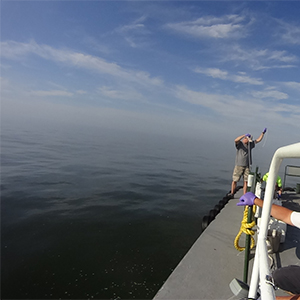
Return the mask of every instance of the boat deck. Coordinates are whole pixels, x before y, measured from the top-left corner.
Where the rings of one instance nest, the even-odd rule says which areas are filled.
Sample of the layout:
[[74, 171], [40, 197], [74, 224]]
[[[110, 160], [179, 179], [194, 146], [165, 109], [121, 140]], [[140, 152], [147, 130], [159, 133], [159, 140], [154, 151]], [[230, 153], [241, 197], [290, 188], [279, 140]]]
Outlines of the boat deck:
[[[243, 217], [243, 208], [235, 205], [242, 194], [242, 188], [235, 194], [235, 198], [230, 200], [222, 210], [203, 232], [155, 296], [153, 300], [166, 299], [239, 299], [242, 298], [234, 295], [229, 286], [231, 281], [235, 278], [243, 281], [244, 267], [244, 251], [240, 252], [234, 248], [234, 241], [239, 231]], [[292, 264], [300, 265], [300, 229], [291, 226], [287, 226], [285, 242], [280, 245], [278, 253], [272, 254], [275, 267], [286, 266]], [[300, 194], [286, 191], [282, 196], [282, 205], [296, 211], [300, 211]], [[253, 259], [255, 252], [255, 247], [251, 250], [250, 257], [248, 279], [248, 284], [251, 278]], [[242, 234], [239, 244], [242, 248], [245, 243], [245, 234]], [[283, 291], [277, 290], [275, 295], [288, 295]]]

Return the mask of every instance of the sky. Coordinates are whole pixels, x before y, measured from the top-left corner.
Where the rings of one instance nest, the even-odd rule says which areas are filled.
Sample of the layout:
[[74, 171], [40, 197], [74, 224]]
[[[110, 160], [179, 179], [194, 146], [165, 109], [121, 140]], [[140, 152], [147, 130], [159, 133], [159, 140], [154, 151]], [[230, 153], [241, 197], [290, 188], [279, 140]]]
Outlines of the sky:
[[300, 1], [71, 1], [1, 1], [1, 105], [2, 125], [12, 124], [22, 126], [30, 121], [45, 127], [50, 123], [89, 126], [96, 128], [108, 128], [191, 138], [215, 141], [214, 147], [221, 147], [226, 143], [232, 148], [233, 140], [239, 135], [250, 133], [256, 139], [266, 126], [267, 134], [261, 145], [272, 150], [299, 141], [300, 123], [300, 32]]

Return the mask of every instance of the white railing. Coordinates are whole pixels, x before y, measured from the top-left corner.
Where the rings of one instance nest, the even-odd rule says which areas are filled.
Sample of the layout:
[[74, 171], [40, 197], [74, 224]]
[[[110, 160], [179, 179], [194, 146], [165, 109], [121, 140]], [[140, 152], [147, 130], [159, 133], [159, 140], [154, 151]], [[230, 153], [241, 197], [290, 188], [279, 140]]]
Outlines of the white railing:
[[266, 186], [266, 189], [262, 211], [260, 226], [258, 237], [256, 250], [253, 267], [248, 298], [256, 299], [258, 288], [259, 285], [260, 289], [261, 299], [266, 300], [275, 299], [274, 287], [266, 281], [267, 276], [271, 274], [269, 263], [266, 243], [268, 227], [270, 215], [275, 184], [278, 172], [283, 159], [286, 158], [300, 158], [300, 143], [296, 143], [291, 145], [279, 148], [274, 155], [270, 165], [269, 174]]
[[283, 185], [283, 189], [285, 188], [286, 180], [286, 176], [300, 177], [300, 167], [298, 166], [287, 165], [285, 168], [285, 171]]

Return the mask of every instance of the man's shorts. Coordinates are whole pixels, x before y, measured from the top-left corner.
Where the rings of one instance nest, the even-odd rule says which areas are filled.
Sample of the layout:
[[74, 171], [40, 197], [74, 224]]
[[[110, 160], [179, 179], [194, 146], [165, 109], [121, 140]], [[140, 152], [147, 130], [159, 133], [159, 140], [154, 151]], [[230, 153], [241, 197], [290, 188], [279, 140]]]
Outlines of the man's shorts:
[[232, 179], [234, 180], [232, 181], [238, 182], [240, 179], [243, 174], [243, 177], [244, 181], [248, 181], [249, 169], [248, 167], [240, 166], [235, 166], [233, 173]]
[[299, 294], [300, 292], [300, 266], [295, 265], [291, 265], [289, 266], [277, 269], [274, 271], [273, 276], [274, 281], [275, 285], [281, 289], [291, 293], [294, 294]]

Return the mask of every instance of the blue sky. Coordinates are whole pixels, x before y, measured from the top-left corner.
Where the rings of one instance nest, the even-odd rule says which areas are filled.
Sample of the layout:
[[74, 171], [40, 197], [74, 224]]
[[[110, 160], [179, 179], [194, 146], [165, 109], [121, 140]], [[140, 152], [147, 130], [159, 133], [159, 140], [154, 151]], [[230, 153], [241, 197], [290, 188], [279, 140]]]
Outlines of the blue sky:
[[89, 1], [1, 1], [1, 91], [2, 123], [30, 121], [45, 123], [49, 122], [88, 125], [97, 128], [116, 128], [164, 134], [233, 141], [235, 137], [248, 132], [258, 137], [264, 127], [268, 127], [269, 142], [279, 146], [299, 142], [300, 122], [300, 68], [300, 1]]

